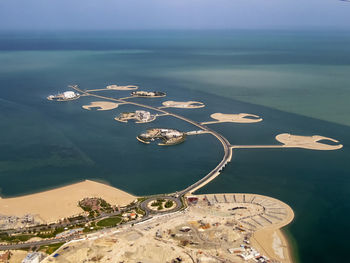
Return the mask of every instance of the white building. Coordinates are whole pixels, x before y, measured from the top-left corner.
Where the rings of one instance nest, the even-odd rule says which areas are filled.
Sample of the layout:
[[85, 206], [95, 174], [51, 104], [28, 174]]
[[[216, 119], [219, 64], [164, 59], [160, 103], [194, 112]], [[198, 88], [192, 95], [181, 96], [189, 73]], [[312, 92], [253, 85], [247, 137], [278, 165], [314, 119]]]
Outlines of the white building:
[[76, 97], [77, 95], [78, 97], [78, 94], [72, 91], [67, 91], [63, 93], [63, 97], [66, 99], [71, 99]]
[[141, 121], [144, 122], [146, 122], [150, 120], [152, 116], [150, 113], [151, 112], [143, 111], [135, 111], [136, 118]]
[[42, 253], [36, 252], [31, 252], [33, 253], [28, 253], [24, 259], [23, 258], [22, 263], [39, 263], [43, 258], [43, 257]]

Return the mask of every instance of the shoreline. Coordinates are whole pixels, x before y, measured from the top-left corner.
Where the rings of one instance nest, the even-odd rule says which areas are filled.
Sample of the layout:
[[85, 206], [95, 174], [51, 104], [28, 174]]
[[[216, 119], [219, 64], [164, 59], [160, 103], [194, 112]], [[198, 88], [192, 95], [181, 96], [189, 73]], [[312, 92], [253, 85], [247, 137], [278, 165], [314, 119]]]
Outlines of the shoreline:
[[[283, 202], [287, 207], [289, 211], [288, 215], [288, 219], [282, 223], [278, 225], [271, 227], [264, 228], [254, 233], [251, 239], [254, 246], [260, 247], [266, 254], [272, 258], [277, 258], [280, 254], [279, 260], [283, 263], [297, 263], [294, 249], [293, 248], [292, 243], [290, 239], [286, 234], [284, 229], [292, 222], [294, 221], [295, 215], [293, 209], [287, 204]], [[275, 198], [269, 197], [270, 198], [277, 200], [282, 203], [280, 200]], [[271, 243], [271, 246], [269, 246], [265, 243]]]
[[288, 225], [280, 229], [282, 234], [286, 240], [288, 245], [291, 262], [295, 263], [299, 263], [300, 261], [298, 249], [298, 245], [295, 239], [292, 234], [289, 230], [290, 225]]
[[[84, 213], [82, 209], [78, 206], [78, 202], [85, 197], [98, 197], [102, 198], [111, 204], [123, 206], [133, 202], [137, 197], [112, 186], [103, 183], [90, 180], [85, 180], [79, 182], [36, 193], [12, 198], [0, 198], [0, 214], [19, 216], [29, 214], [41, 219], [43, 223], [56, 222], [64, 218]], [[253, 247], [257, 248], [270, 258], [277, 259], [282, 263], [297, 263], [291, 240], [288, 237], [283, 228], [292, 222], [294, 218], [294, 212], [290, 206], [275, 198], [263, 195], [248, 193], [233, 193], [235, 202], [251, 203], [255, 199], [256, 204], [271, 207], [271, 203], [276, 203], [283, 209], [284, 218], [281, 222], [276, 221], [270, 226], [266, 225], [256, 231], [250, 239]], [[216, 195], [222, 199], [223, 193], [199, 195], [192, 195], [200, 198], [207, 195], [211, 198]], [[276, 205], [272, 204], [272, 208]]]
[[100, 182], [89, 180], [85, 180], [75, 183], [31, 194], [6, 198], [0, 197], [0, 214], [6, 216], [13, 216], [22, 217], [29, 214], [38, 219], [39, 221], [47, 223], [56, 222], [64, 218], [80, 214], [84, 212], [78, 205], [79, 201], [86, 197], [97, 197], [105, 200], [112, 205], [124, 206], [134, 201], [137, 197], [112, 186]]

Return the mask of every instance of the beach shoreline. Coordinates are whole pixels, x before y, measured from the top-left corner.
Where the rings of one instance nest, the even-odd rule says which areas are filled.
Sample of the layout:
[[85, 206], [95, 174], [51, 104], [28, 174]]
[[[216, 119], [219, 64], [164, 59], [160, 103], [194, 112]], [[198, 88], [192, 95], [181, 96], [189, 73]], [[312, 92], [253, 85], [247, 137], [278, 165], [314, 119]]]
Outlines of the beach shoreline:
[[29, 214], [38, 218], [44, 223], [56, 222], [61, 219], [80, 214], [84, 211], [78, 206], [78, 202], [84, 198], [89, 197], [93, 197], [102, 198], [112, 205], [120, 206], [124, 206], [134, 201], [137, 197], [112, 186], [100, 182], [89, 180], [85, 180], [79, 182], [31, 194], [6, 198], [0, 197], [0, 215], [22, 217]]

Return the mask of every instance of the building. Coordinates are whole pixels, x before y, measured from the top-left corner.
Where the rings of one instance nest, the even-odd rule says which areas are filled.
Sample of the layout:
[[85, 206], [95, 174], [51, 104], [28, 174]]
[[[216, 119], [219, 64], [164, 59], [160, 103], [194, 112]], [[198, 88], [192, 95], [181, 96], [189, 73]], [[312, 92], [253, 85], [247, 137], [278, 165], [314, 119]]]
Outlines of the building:
[[71, 91], [67, 91], [63, 93], [63, 98], [67, 99], [71, 99], [76, 97], [78, 94], [74, 93], [76, 92]]
[[146, 122], [151, 120], [153, 116], [150, 112], [144, 111], [135, 111], [135, 115], [136, 119], [140, 121], [141, 122]]
[[65, 92], [57, 94], [58, 95], [51, 95], [47, 97], [48, 100], [63, 101], [76, 99], [80, 97], [80, 94], [73, 91], [65, 91]]
[[39, 263], [44, 257], [44, 255], [42, 253], [38, 252], [30, 252], [32, 253], [28, 253], [24, 259], [23, 258], [22, 263]]

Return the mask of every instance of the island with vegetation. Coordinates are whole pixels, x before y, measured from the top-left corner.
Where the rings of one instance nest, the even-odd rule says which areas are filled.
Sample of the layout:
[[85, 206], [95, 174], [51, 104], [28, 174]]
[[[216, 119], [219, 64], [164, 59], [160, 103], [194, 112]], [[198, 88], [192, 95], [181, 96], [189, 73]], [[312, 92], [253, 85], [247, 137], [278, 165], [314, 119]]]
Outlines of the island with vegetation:
[[185, 140], [186, 136], [186, 134], [182, 132], [172, 129], [153, 128], [148, 130], [144, 133], [140, 134], [137, 138], [140, 142], [148, 144], [156, 140], [161, 140], [161, 142], [157, 144], [159, 145], [175, 145], [181, 143]]
[[137, 110], [139, 111], [131, 112], [124, 112], [120, 114], [116, 117], [115, 118], [116, 121], [123, 122], [125, 123], [129, 121], [127, 120], [134, 119], [135, 121], [135, 123], [145, 123], [154, 121], [156, 119], [156, 115], [152, 114], [148, 111]]
[[133, 91], [132, 93], [131, 91], [131, 96], [136, 97], [144, 97], [148, 98], [157, 97], [165, 97], [166, 95], [166, 93], [165, 92], [155, 91], [151, 92], [145, 91]]

